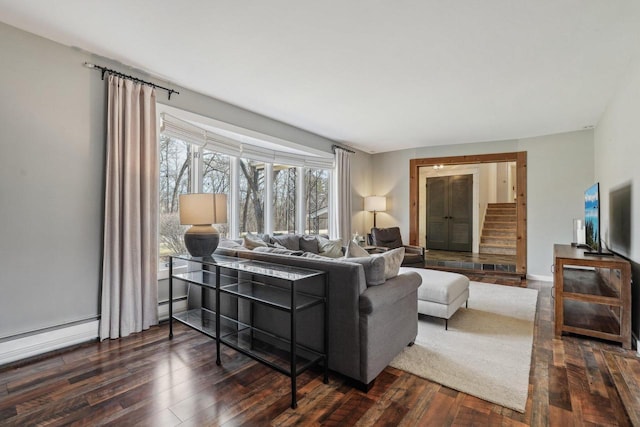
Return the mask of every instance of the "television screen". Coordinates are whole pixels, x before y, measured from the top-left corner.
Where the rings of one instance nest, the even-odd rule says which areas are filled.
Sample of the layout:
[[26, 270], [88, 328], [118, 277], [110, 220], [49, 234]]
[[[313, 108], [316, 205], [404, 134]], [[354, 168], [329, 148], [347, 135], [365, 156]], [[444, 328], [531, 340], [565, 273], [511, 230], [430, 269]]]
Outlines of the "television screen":
[[609, 198], [609, 244], [612, 251], [627, 257], [631, 255], [631, 241], [632, 219], [631, 211], [632, 201], [632, 188], [630, 182], [610, 191]]
[[600, 252], [600, 214], [599, 191], [599, 184], [597, 183], [585, 190], [585, 231], [586, 243], [593, 251]]

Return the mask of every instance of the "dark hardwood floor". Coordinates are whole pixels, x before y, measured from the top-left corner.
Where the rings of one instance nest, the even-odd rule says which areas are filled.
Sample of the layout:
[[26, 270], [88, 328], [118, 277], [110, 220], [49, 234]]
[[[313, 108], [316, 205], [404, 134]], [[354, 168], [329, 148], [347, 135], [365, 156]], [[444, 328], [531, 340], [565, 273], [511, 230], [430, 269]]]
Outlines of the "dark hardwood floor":
[[[321, 371], [308, 371], [299, 377], [298, 410], [291, 410], [288, 378], [223, 346], [222, 367], [215, 366], [215, 345], [212, 340], [181, 325], [176, 326], [174, 340], [168, 340], [168, 326], [164, 325], [125, 339], [88, 344], [21, 365], [0, 369], [0, 426], [54, 425], [145, 425], [149, 426], [256, 425], [420, 425], [437, 426], [460, 425], [558, 425], [631, 425], [607, 368], [607, 361], [622, 358], [637, 361], [634, 351], [626, 351], [615, 345], [574, 337], [566, 337], [562, 340], [553, 339], [551, 283], [529, 282], [526, 286], [540, 290], [537, 313], [528, 401], [525, 414], [521, 414], [392, 368], [387, 368], [378, 378], [372, 389], [366, 394], [352, 387], [343, 377], [332, 373], [329, 384], [323, 384]], [[637, 402], [640, 396], [634, 396], [640, 382], [640, 370], [617, 361], [622, 368], [618, 378], [625, 376], [633, 386], [627, 389], [628, 398]]]

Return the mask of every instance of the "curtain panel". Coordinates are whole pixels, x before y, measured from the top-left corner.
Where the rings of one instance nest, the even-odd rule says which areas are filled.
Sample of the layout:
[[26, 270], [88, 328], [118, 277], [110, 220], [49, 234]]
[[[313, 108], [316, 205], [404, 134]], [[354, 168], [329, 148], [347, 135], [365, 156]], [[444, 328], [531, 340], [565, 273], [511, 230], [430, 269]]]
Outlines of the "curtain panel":
[[351, 158], [353, 153], [337, 147], [335, 149], [335, 175], [333, 197], [334, 203], [332, 229], [330, 234], [333, 239], [342, 239], [343, 243], [347, 244], [350, 239], [351, 229], [352, 206], [351, 191]]
[[151, 87], [109, 74], [108, 80], [107, 133], [104, 238], [101, 307], [100, 339], [125, 337], [132, 333], [141, 331], [158, 323], [157, 309], [158, 233], [158, 182], [159, 166], [157, 136], [155, 90]]

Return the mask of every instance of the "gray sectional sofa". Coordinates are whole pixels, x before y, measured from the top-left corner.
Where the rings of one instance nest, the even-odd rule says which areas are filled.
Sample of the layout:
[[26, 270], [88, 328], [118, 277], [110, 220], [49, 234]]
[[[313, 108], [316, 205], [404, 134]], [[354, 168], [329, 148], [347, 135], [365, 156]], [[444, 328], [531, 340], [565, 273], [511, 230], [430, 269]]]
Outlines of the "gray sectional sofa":
[[[236, 244], [222, 243], [215, 252], [219, 254], [324, 271], [328, 274], [329, 294], [328, 303], [329, 323], [329, 369], [355, 380], [360, 387], [368, 390], [376, 377], [404, 347], [412, 343], [417, 335], [417, 291], [422, 278], [414, 272], [405, 273], [389, 279], [376, 286], [368, 286], [364, 270], [373, 267], [374, 260], [333, 259], [316, 256], [310, 257], [300, 256], [300, 246], [313, 249], [313, 245], [308, 236], [290, 235], [273, 240], [268, 236], [262, 236], [265, 241], [291, 242], [296, 237], [301, 239], [297, 246], [296, 255], [273, 253], [279, 251], [263, 251], [249, 250]], [[305, 346], [318, 350], [322, 350], [322, 334], [318, 333], [324, 326], [324, 312], [319, 309], [298, 317], [297, 335]], [[271, 333], [288, 337], [288, 320], [273, 311], [257, 312], [252, 312], [254, 321], [259, 320]], [[324, 281], [320, 278], [314, 283], [308, 283], [302, 291], [314, 294], [324, 293]]]

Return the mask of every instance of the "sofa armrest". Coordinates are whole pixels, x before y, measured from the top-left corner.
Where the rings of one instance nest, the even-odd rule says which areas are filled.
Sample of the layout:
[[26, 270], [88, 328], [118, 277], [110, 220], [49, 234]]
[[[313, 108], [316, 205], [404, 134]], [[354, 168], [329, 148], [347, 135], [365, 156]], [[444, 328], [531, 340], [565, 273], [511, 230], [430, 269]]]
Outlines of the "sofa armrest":
[[382, 307], [388, 305], [392, 305], [409, 294], [416, 291], [422, 282], [420, 275], [415, 272], [407, 272], [387, 280], [384, 284], [369, 287], [360, 295], [359, 308], [361, 314], [370, 314]]
[[425, 252], [425, 248], [420, 246], [408, 245], [404, 245], [405, 251], [408, 253], [414, 253], [418, 254], [424, 258]]

